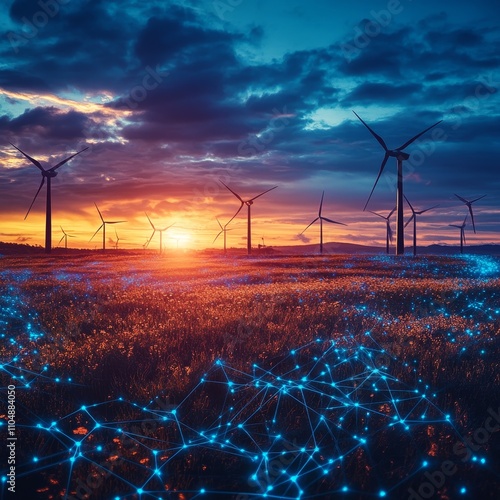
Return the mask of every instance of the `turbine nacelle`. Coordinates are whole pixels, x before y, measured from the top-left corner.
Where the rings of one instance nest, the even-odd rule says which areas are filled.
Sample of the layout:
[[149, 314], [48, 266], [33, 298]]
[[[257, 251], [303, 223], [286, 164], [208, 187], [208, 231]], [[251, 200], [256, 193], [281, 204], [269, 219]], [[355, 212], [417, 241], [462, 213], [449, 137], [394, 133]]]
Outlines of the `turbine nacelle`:
[[404, 161], [409, 159], [411, 155], [403, 151], [397, 150], [390, 150], [388, 151], [387, 152], [388, 156], [393, 157], [399, 160]]

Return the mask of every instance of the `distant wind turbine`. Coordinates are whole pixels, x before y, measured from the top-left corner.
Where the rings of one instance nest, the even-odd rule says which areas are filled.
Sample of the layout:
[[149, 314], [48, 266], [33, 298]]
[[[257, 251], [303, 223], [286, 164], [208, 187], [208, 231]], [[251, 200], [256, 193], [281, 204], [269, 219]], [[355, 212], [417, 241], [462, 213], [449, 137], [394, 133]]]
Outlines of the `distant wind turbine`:
[[247, 220], [247, 252], [249, 256], [252, 250], [251, 243], [251, 205], [253, 204], [254, 200], [267, 193], [272, 190], [276, 189], [279, 186], [275, 186], [267, 190], [252, 198], [247, 200], [243, 200], [238, 194], [221, 181], [222, 184], [239, 200], [241, 204], [238, 210], [235, 214], [231, 220], [239, 213], [244, 204], [248, 207]]
[[322, 207], [324, 196], [324, 191], [323, 191], [321, 199], [318, 213], [318, 217], [311, 222], [300, 234], [301, 235], [313, 224], [317, 221], [319, 220], [320, 222], [320, 254], [324, 253], [323, 252], [323, 221], [329, 222], [330, 223], [342, 225], [346, 226], [346, 224], [339, 222], [337, 222], [322, 216]]
[[59, 245], [63, 240], [64, 238], [65, 244], [65, 249], [67, 249], [67, 238], [70, 237], [74, 237], [74, 236], [67, 233], [66, 233], [62, 227], [63, 226], [60, 226], [61, 230], [63, 234], [63, 235], [59, 241], [58, 244]]
[[473, 212], [472, 209], [472, 204], [477, 201], [485, 197], [487, 195], [483, 195], [473, 200], [466, 200], [465, 198], [458, 196], [460, 195], [455, 194], [456, 197], [460, 200], [468, 207], [472, 222], [473, 230], [475, 234], [476, 232], [474, 218]]
[[417, 215], [420, 215], [439, 206], [437, 205], [433, 206], [424, 210], [416, 211], [411, 204], [406, 196], [404, 197], [410, 208], [412, 212], [412, 215], [408, 221], [406, 222], [405, 227], [413, 220], [413, 255], [416, 256], [417, 254], [417, 233], [416, 229]]
[[45, 242], [45, 252], [50, 254], [52, 243], [52, 230], [51, 223], [52, 219], [51, 202], [51, 179], [57, 176], [57, 169], [59, 168], [74, 157], [89, 148], [87, 147], [61, 161], [54, 166], [48, 169], [43, 168], [40, 162], [28, 155], [14, 144], [9, 143], [29, 160], [41, 171], [42, 179], [41, 183], [25, 216], [24, 219], [26, 219], [40, 191], [45, 183], [45, 181], [47, 186], [46, 203], [46, 219]]
[[213, 241], [214, 244], [217, 239], [222, 233], [224, 236], [224, 254], [228, 253], [227, 252], [226, 245], [226, 232], [232, 229], [227, 229], [227, 227], [231, 221], [232, 221], [235, 216], [234, 216], [223, 226], [217, 218], [216, 219], [221, 229], [221, 230], [217, 235]]
[[393, 150], [389, 150], [384, 140], [378, 135], [353, 111], [356, 116], [365, 126], [383, 148], [385, 152], [380, 168], [379, 172], [372, 190], [363, 210], [365, 210], [370, 200], [376, 186], [384, 169], [389, 157], [395, 157], [397, 160], [397, 188], [396, 205], [397, 209], [396, 232], [396, 255], [403, 255], [405, 250], [404, 245], [404, 228], [403, 173], [403, 161], [408, 160], [410, 155], [402, 150], [406, 148], [421, 136], [441, 122], [442, 119], [410, 139], [401, 146]]
[[116, 229], [115, 230], [115, 237], [116, 235], [115, 247], [116, 251], [118, 248], [118, 244], [120, 240], [120, 238], [118, 236]]
[[392, 243], [393, 239], [393, 232], [390, 223], [390, 219], [397, 207], [393, 207], [395, 208], [386, 216], [384, 216], [378, 213], [370, 211], [370, 213], [371, 213], [378, 216], [382, 218], [386, 221], [386, 253], [389, 254], [390, 252], [390, 243]]
[[466, 221], [468, 216], [467, 214], [462, 225], [456, 225], [452, 224], [448, 225], [451, 227], [455, 227], [460, 229], [460, 253], [463, 254], [463, 247], [465, 243], [466, 245], [465, 233]]
[[101, 225], [93, 235], [89, 241], [93, 241], [92, 240], [101, 229], [103, 230], [103, 251], [105, 250], [106, 242], [106, 224], [114, 224], [126, 222], [122, 220], [118, 221], [105, 221], [96, 203], [94, 203], [99, 214], [102, 223]]
[[175, 223], [172, 224], [162, 229], [160, 229], [156, 228], [149, 217], [147, 213], [145, 213], [151, 226], [153, 230], [151, 236], [146, 244], [146, 248], [147, 247], [157, 231], [160, 233], [160, 254], [162, 254], [162, 248], [163, 232], [167, 230], [175, 224]]

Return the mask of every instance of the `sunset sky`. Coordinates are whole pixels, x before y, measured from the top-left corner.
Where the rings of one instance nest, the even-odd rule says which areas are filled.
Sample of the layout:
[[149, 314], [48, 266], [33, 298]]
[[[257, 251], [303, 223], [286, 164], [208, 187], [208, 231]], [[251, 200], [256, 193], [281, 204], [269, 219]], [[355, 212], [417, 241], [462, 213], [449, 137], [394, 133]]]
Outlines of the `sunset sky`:
[[[61, 239], [60, 225], [70, 234], [69, 247], [98, 248], [102, 238], [89, 239], [101, 223], [94, 205], [98, 205], [106, 220], [127, 220], [109, 229], [108, 236], [113, 241], [117, 228], [121, 248], [140, 248], [152, 233], [145, 211], [159, 228], [176, 223], [164, 236], [165, 248], [221, 248], [222, 238], [211, 244], [219, 229], [215, 217], [225, 224], [239, 207], [239, 201], [217, 181], [221, 180], [246, 199], [275, 186], [280, 186], [256, 201], [252, 209], [254, 247], [264, 238], [267, 246], [318, 242], [318, 227], [298, 235], [316, 217], [321, 193], [325, 190], [323, 215], [348, 226], [325, 225], [325, 240], [385, 245], [385, 222], [363, 209], [378, 172], [384, 151], [351, 110], [355, 110], [393, 149], [439, 120], [443, 122], [407, 149], [411, 156], [405, 167], [405, 192], [416, 209], [440, 206], [419, 218], [419, 243], [458, 244], [458, 230], [447, 225], [462, 223], [468, 210], [453, 194], [471, 199], [486, 195], [474, 205], [477, 234], [467, 225], [467, 243], [500, 243], [500, 11], [498, 0], [415, 1], [247, 0], [194, 1], [9, 0], [0, 13], [0, 240], [44, 245], [45, 189], [41, 191], [28, 218], [23, 220], [41, 181], [40, 172], [8, 143], [13, 143], [48, 167], [88, 145], [89, 149], [60, 168], [52, 183], [53, 245]], [[395, 160], [390, 158], [367, 209], [387, 214], [395, 205]], [[228, 247], [246, 247], [246, 207], [229, 226]], [[410, 245], [411, 227], [406, 228], [406, 245]], [[159, 246], [159, 234], [151, 247]]]

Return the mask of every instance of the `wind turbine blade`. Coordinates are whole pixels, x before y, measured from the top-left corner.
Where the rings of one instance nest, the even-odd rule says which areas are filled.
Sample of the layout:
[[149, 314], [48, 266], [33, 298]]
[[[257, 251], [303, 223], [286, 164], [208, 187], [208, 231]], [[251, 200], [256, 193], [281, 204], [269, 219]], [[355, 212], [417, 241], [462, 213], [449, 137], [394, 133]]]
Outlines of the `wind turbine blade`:
[[480, 196], [480, 197], [470, 201], [471, 204], [485, 197], [487, 195], [484, 195]]
[[463, 243], [466, 244], [466, 242], [465, 231], [463, 227], [462, 229], [461, 232], [462, 230], [463, 239]]
[[80, 151], [72, 155], [58, 163], [56, 165], [49, 169], [49, 171], [54, 171], [76, 156], [84, 151], [88, 149], [88, 146]]
[[265, 194], [272, 190], [276, 189], [279, 186], [275, 186], [265, 191], [254, 197], [247, 201], [252, 201]]
[[460, 229], [464, 226], [453, 225], [455, 224], [449, 224], [450, 227], [455, 227]]
[[334, 224], [343, 225], [345, 226], [348, 225], [340, 222], [334, 221], [325, 217], [319, 217], [323, 220]]
[[238, 215], [244, 205], [244, 202], [241, 202], [241, 204], [239, 208], [230, 220], [226, 223], [225, 227], [227, 227], [232, 220]]
[[24, 220], [26, 219], [29, 214], [34, 203], [39, 193], [45, 182], [45, 178], [43, 175], [42, 180], [38, 189], [28, 210], [24, 218]]
[[109, 224], [114, 224], [128, 222], [126, 221], [107, 221], [104, 223]]
[[365, 126], [380, 144], [387, 153], [388, 149], [386, 145], [384, 140], [369, 127], [359, 116], [354, 110], [353, 112], [357, 117]]
[[218, 238], [223, 232], [223, 230], [219, 232], [213, 241], [214, 244], [215, 242]]
[[410, 218], [405, 224], [404, 227], [406, 228], [409, 224], [415, 217], [415, 214], [413, 214]]
[[151, 220], [146, 212], [145, 213], [146, 215], [151, 226], [152, 226], [153, 230], [157, 230], [156, 229]]
[[366, 208], [370, 200], [376, 186], [383, 171], [388, 160], [389, 156], [386, 151], [378, 175], [369, 197], [367, 201], [363, 210], [363, 211], [367, 209]]
[[160, 230], [160, 232], [166, 231], [167, 230], [171, 227], [175, 225], [175, 221], [174, 223], [168, 226], [163, 229]]
[[40, 162], [33, 158], [28, 155], [19, 148], [13, 144], [11, 142], [10, 144], [28, 159], [43, 172], [46, 172], [40, 163]]
[[389, 240], [392, 244], [393, 240], [393, 231], [390, 225], [389, 219], [387, 222], [387, 230], [389, 238]]
[[150, 237], [147, 241], [145, 245], [145, 248], [147, 248], [147, 247], [151, 241], [156, 231], [157, 230], [153, 230], [153, 232]]
[[431, 129], [437, 125], [442, 122], [442, 119], [431, 126], [427, 128], [409, 140], [397, 149], [399, 151], [403, 150], [421, 136]]
[[467, 200], [460, 196], [456, 194], [454, 194], [456, 197], [464, 203], [467, 204], [469, 203], [468, 200]]
[[92, 241], [92, 240], [99, 231], [103, 228], [104, 224], [104, 222], [93, 235], [89, 241], [89, 242]]
[[59, 239], [58, 245], [62, 242], [65, 237], [65, 235], [63, 235], [60, 240]]
[[101, 219], [101, 220], [103, 223], [104, 225], [104, 220], [100, 211], [96, 203], [94, 202], [95, 205]]
[[244, 203], [243, 199], [235, 192], [224, 183], [225, 182], [220, 181], [237, 199], [239, 199], [241, 203]]
[[415, 214], [415, 211], [413, 207], [406, 196], [405, 194], [404, 197], [410, 208], [413, 214]]
[[318, 217], [312, 221], [300, 234], [300, 235], [304, 233], [308, 228], [318, 220], [319, 220], [319, 217]]
[[324, 196], [324, 192], [323, 190], [321, 199], [320, 203], [319, 210], [318, 214], [320, 218], [321, 216], [322, 211], [322, 207]]
[[418, 214], [419, 215], [420, 215], [433, 209], [438, 207], [440, 205], [436, 205], [426, 209], [416, 213]]
[[386, 220], [387, 218], [382, 215], [372, 211], [369, 211], [369, 212], [382, 218]]
[[392, 210], [387, 217], [387, 220], [391, 219], [390, 218], [394, 213], [397, 207], [395, 206]]
[[221, 229], [221, 230], [225, 230], [224, 229], [217, 217], [216, 218], [216, 219]]
[[475, 226], [474, 218], [471, 204], [468, 205], [468, 206], [471, 217], [473, 229], [474, 233], [476, 233]]

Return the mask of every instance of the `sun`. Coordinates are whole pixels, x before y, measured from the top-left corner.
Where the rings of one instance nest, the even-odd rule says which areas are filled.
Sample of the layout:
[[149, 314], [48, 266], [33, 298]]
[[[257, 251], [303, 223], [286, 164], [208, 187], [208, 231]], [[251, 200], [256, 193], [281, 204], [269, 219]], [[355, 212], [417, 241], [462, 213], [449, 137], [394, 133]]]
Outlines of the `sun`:
[[169, 238], [172, 243], [174, 248], [184, 249], [188, 248], [190, 243], [192, 242], [192, 238], [190, 234], [185, 231], [177, 230], [178, 231], [173, 231], [169, 234]]

